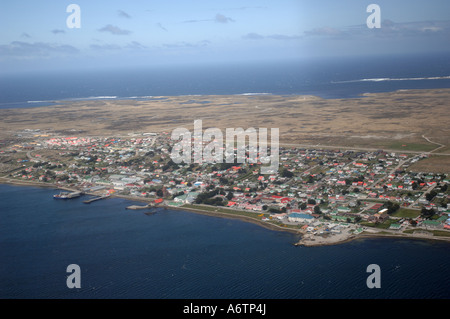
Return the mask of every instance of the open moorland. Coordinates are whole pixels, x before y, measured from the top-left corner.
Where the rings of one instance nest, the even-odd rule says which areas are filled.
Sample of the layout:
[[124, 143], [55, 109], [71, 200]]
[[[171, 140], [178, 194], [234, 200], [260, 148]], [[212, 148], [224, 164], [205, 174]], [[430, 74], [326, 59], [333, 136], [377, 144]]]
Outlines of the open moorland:
[[368, 94], [352, 99], [323, 99], [315, 96], [243, 95], [213, 96], [183, 96], [155, 97], [144, 100], [106, 100], [59, 102], [51, 106], [0, 110], [1, 141], [8, 144], [17, 132], [26, 129], [38, 129], [48, 132], [64, 134], [79, 134], [95, 136], [114, 136], [136, 132], [169, 132], [178, 127], [183, 127], [192, 130], [194, 120], [203, 120], [203, 128], [216, 127], [221, 129], [230, 128], [280, 128], [280, 142], [287, 146], [342, 147], [368, 149], [381, 149], [408, 152], [432, 152], [434, 155], [419, 164], [433, 172], [438, 165], [440, 171], [450, 171], [450, 164], [446, 154], [450, 154], [450, 89], [436, 89], [434, 90], [408, 90], [386, 93]]

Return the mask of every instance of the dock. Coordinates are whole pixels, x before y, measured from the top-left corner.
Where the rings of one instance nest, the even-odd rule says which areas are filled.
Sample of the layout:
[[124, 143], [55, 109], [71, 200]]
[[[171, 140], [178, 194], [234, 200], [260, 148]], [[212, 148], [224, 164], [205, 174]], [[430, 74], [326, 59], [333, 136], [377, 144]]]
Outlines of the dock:
[[86, 204], [89, 204], [95, 201], [98, 201], [99, 200], [108, 198], [110, 195], [105, 195], [103, 196], [95, 197], [88, 200], [82, 201]]
[[166, 208], [166, 206], [163, 200], [162, 199], [158, 199], [156, 200], [155, 200], [146, 205], [142, 206], [138, 205], [133, 205], [126, 207], [126, 209], [133, 210], [148, 209], [160, 207]]
[[132, 205], [125, 208], [127, 209], [134, 210], [145, 209], [155, 207], [153, 206], [148, 205], [142, 206], [136, 205]]

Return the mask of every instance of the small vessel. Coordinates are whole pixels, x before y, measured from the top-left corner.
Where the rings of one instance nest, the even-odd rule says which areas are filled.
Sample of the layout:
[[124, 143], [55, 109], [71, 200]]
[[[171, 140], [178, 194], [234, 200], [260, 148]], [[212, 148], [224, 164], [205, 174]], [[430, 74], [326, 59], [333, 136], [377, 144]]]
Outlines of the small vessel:
[[69, 199], [76, 198], [81, 196], [81, 192], [71, 192], [73, 193], [67, 192], [61, 192], [58, 194], [56, 194], [52, 196], [56, 199]]

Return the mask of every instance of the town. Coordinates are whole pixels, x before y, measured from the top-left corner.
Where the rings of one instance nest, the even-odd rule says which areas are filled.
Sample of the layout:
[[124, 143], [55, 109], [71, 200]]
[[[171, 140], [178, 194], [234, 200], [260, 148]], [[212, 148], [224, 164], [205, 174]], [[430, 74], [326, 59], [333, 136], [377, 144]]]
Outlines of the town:
[[440, 173], [419, 172], [409, 169], [412, 164], [427, 157], [427, 153], [411, 153], [331, 149], [279, 148], [279, 170], [270, 174], [260, 174], [261, 163], [230, 163], [176, 164], [170, 156], [173, 145], [169, 132], [157, 133], [137, 133], [113, 137], [64, 136], [54, 133], [28, 129], [15, 134], [15, 139], [0, 141], [0, 170], [2, 182], [42, 184], [103, 196], [107, 195], [120, 196], [149, 203], [156, 202], [168, 207], [207, 212], [212, 215], [232, 215], [254, 220], [272, 227], [298, 232], [304, 235], [301, 242], [306, 245], [323, 244], [351, 238], [359, 234], [441, 238], [450, 237], [450, 195], [448, 174]]

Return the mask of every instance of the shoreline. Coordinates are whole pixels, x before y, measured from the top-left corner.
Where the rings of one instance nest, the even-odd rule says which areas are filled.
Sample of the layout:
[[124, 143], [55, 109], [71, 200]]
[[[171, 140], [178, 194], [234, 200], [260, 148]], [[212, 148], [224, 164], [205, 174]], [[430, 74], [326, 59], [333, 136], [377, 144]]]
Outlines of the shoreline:
[[311, 241], [306, 238], [303, 238], [293, 245], [297, 246], [310, 247], [330, 246], [342, 244], [351, 242], [357, 240], [371, 239], [380, 238], [403, 239], [412, 240], [423, 240], [437, 242], [446, 242], [450, 243], [450, 237], [429, 236], [421, 235], [411, 235], [399, 233], [400, 234], [392, 234], [370, 233], [363, 233], [359, 234], [354, 234], [346, 236], [340, 240], [328, 240], [324, 238], [320, 238], [323, 240], [315, 241], [316, 240]]
[[[5, 110], [14, 109], [23, 109], [43, 107], [60, 107], [72, 102], [94, 102], [98, 101], [102, 102], [106, 101], [109, 102], [134, 101], [141, 102], [172, 98], [176, 98], [195, 97], [199, 98], [216, 97], [262, 97], [267, 96], [271, 97], [276, 96], [299, 97], [311, 97], [326, 100], [357, 99], [361, 99], [369, 97], [373, 95], [382, 94], [417, 92], [435, 90], [445, 90], [449, 87], [434, 87], [430, 88], [411, 88], [383, 89], [379, 91], [372, 92], [362, 91], [358, 93], [348, 93], [344, 95], [340, 92], [337, 94], [321, 94], [317, 91], [307, 92], [291, 92], [287, 93], [277, 92], [258, 92], [212, 93], [188, 94], [174, 94], [149, 96], [145, 95], [141, 96], [105, 96], [65, 97], [40, 101], [32, 101], [28, 100], [24, 101], [6, 102], [25, 106], [19, 107], [6, 107], [0, 108]], [[447, 80], [447, 76], [442, 76], [441, 80]]]
[[[382, 238], [411, 239], [446, 242], [450, 243], [450, 237], [408, 234], [401, 233], [397, 234], [390, 234], [375, 232], [371, 233], [365, 232], [358, 234], [340, 234], [329, 237], [315, 237], [312, 241], [310, 238], [311, 235], [300, 229], [295, 229], [284, 227], [246, 216], [198, 209], [180, 206], [170, 206], [166, 205], [161, 207], [168, 209], [177, 210], [199, 214], [220, 218], [235, 219], [255, 224], [270, 230], [287, 232], [301, 237], [297, 242], [293, 243], [294, 246], [315, 247], [337, 245], [347, 243], [359, 239]], [[0, 184], [16, 186], [24, 186], [50, 188], [69, 191], [79, 191], [78, 189], [40, 182], [32, 182], [12, 180], [4, 177], [0, 177]], [[112, 194], [111, 197], [120, 198], [131, 201], [148, 203], [152, 200], [125, 195]]]

